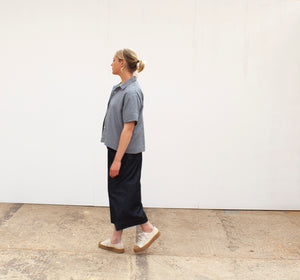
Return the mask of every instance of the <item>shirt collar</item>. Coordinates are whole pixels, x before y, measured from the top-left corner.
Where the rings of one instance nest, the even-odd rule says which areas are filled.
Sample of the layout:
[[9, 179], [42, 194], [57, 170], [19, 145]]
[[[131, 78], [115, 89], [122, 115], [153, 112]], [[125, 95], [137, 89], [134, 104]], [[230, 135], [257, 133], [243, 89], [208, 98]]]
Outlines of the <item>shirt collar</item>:
[[123, 90], [125, 88], [132, 83], [136, 81], [136, 76], [134, 76], [128, 80], [124, 83], [123, 84], [119, 84], [119, 85]]

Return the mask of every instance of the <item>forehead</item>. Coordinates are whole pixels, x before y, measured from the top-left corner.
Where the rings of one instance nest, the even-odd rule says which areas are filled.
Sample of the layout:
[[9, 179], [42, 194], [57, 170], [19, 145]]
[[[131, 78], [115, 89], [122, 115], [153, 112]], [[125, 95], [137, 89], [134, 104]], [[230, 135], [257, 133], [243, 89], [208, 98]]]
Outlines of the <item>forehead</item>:
[[117, 56], [118, 55], [114, 55], [113, 59], [115, 60], [119, 60]]

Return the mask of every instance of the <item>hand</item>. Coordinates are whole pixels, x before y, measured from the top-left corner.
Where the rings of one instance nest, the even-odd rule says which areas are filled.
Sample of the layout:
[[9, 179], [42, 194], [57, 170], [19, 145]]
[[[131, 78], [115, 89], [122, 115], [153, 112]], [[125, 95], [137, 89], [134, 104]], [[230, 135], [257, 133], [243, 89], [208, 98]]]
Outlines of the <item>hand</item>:
[[119, 175], [119, 173], [121, 166], [121, 162], [113, 161], [113, 162], [110, 168], [110, 172], [109, 174], [111, 178], [113, 178]]

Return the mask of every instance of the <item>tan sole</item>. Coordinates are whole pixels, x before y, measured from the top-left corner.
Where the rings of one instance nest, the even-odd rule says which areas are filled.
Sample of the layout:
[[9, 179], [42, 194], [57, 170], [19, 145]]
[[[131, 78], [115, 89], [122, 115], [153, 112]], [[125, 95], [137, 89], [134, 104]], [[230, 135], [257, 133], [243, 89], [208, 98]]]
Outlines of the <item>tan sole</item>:
[[101, 242], [99, 242], [98, 247], [106, 250], [112, 251], [118, 253], [124, 253], [125, 251], [124, 249], [120, 249], [112, 247], [106, 246], [101, 244]]
[[134, 247], [134, 252], [140, 252], [146, 250], [160, 235], [160, 231], [158, 231], [153, 237], [147, 244], [142, 247], [138, 247], [136, 244]]

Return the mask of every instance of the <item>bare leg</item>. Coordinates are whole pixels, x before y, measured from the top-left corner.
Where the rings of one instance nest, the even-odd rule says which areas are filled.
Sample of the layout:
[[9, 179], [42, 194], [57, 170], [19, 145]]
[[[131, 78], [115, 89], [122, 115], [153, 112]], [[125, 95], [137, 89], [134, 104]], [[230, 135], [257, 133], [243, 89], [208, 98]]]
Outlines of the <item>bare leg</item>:
[[154, 228], [152, 224], [148, 221], [149, 222], [147, 222], [143, 224], [141, 224], [141, 227], [144, 232], [152, 232], [153, 228]]
[[123, 230], [121, 230], [117, 231], [114, 225], [114, 229], [113, 234], [111, 239], [111, 243], [114, 244], [116, 244], [120, 242], [122, 238], [122, 236]]

